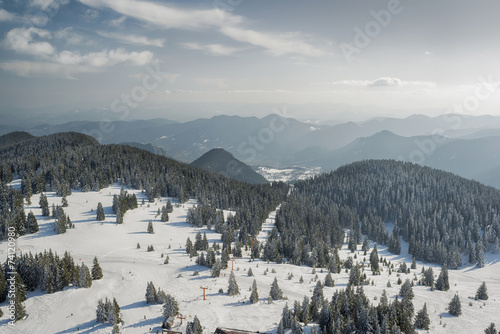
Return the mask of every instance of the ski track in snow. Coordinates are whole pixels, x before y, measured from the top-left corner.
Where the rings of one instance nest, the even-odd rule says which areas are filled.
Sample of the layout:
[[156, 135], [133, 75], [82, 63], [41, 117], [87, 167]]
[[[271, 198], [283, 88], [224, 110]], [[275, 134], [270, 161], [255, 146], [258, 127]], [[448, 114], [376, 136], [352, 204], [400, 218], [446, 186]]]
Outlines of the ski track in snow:
[[[220, 234], [204, 228], [195, 228], [185, 223], [186, 210], [196, 204], [193, 200], [178, 207], [173, 199], [174, 209], [169, 222], [164, 223], [155, 218], [157, 209], [166, 203], [166, 197], [155, 203], [148, 203], [126, 213], [122, 225], [115, 225], [115, 215], [111, 213], [112, 195], [121, 192], [117, 185], [95, 192], [83, 193], [75, 190], [68, 198], [69, 206], [64, 209], [77, 227], [61, 235], [55, 235], [52, 231], [53, 221], [42, 218], [38, 205], [39, 195], [32, 196], [32, 205], [25, 207], [26, 212], [34, 211], [40, 226], [40, 232], [18, 238], [18, 247], [24, 252], [41, 252], [50, 248], [60, 255], [69, 250], [77, 264], [84, 262], [91, 268], [93, 256], [97, 256], [103, 270], [104, 278], [94, 282], [90, 289], [70, 287], [52, 294], [46, 294], [38, 290], [29, 293], [25, 305], [29, 316], [12, 327], [7, 325], [6, 302], [0, 305], [5, 312], [0, 321], [0, 333], [27, 334], [111, 333], [111, 326], [95, 323], [95, 312], [98, 299], [115, 297], [120, 305], [124, 322], [123, 333], [144, 333], [161, 331], [162, 305], [145, 304], [146, 283], [152, 281], [159, 288], [174, 296], [179, 303], [180, 313], [187, 318], [182, 325], [176, 320], [173, 330], [184, 330], [185, 323], [198, 316], [206, 333], [212, 333], [218, 326], [274, 333], [286, 302], [292, 309], [294, 300], [302, 300], [305, 294], [310, 297], [316, 284], [311, 267], [269, 263], [260, 260], [250, 261], [248, 253], [234, 264], [240, 294], [232, 297], [218, 293], [219, 288], [227, 291], [230, 269], [223, 270], [220, 278], [211, 278], [209, 268], [197, 266], [184, 250], [187, 237], [194, 241], [197, 231], [206, 232], [209, 243], [220, 242]], [[458, 270], [450, 270], [450, 291], [442, 292], [416, 285], [414, 304], [417, 312], [426, 301], [431, 322], [430, 333], [482, 333], [491, 321], [500, 326], [500, 255], [486, 254], [486, 267], [481, 269], [468, 265]], [[368, 277], [374, 279], [374, 284], [363, 288], [371, 302], [377, 304], [382, 290], [386, 289], [389, 297], [394, 297], [399, 291], [396, 271], [390, 277], [385, 267], [381, 276], [372, 276], [366, 268]], [[271, 304], [267, 302], [270, 286], [276, 276], [287, 300], [275, 301]], [[462, 317], [452, 317], [445, 310], [454, 293], [459, 293], [462, 304]], [[348, 273], [333, 274], [336, 287], [324, 287], [324, 296], [329, 299], [335, 290], [347, 286]], [[394, 263], [405, 260], [409, 265], [412, 259], [406, 252], [401, 255], [390, 254], [385, 246], [379, 246], [379, 254]], [[471, 300], [482, 281], [486, 281], [490, 298], [487, 302]], [[274, 226], [275, 212], [272, 211], [257, 239], [263, 243]], [[422, 266], [432, 266], [437, 277], [440, 270], [439, 266], [418, 262], [417, 268], [408, 275], [402, 274], [401, 279], [420, 277]], [[259, 302], [253, 305], [249, 303], [250, 288], [255, 277], [258, 286]], [[94, 221], [97, 202], [102, 202], [106, 216], [104, 223]], [[3, 240], [0, 244], [0, 261], [5, 261], [7, 245]], [[61, 204], [61, 198], [49, 192], [49, 204]], [[145, 233], [149, 218], [153, 221], [155, 234]], [[350, 254], [345, 244], [338, 254], [344, 259]], [[327, 272], [317, 268], [317, 276], [323, 281]], [[207, 300], [203, 301], [201, 286], [208, 287]], [[139, 190], [127, 190], [137, 194], [139, 204], [144, 196]], [[170, 264], [163, 264], [162, 252], [170, 257]], [[147, 245], [153, 245], [156, 251], [146, 252]], [[252, 268], [254, 277], [247, 277], [247, 269]], [[358, 261], [364, 258], [362, 251], [357, 251]], [[407, 244], [402, 242], [403, 253], [407, 250]], [[199, 270], [199, 276], [192, 276], [195, 270]], [[386, 286], [388, 279], [392, 285], [391, 289]], [[298, 283], [302, 275], [304, 283]], [[135, 248], [139, 241], [141, 249]], [[294, 277], [288, 281], [289, 273]]]

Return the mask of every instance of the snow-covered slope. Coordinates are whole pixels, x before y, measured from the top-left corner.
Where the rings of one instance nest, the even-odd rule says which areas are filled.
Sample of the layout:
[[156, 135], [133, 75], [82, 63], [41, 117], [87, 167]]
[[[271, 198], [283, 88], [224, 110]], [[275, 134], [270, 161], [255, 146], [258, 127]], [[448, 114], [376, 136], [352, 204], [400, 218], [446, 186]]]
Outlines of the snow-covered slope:
[[[26, 212], [34, 211], [41, 229], [36, 234], [19, 237], [17, 247], [22, 252], [39, 252], [50, 249], [59, 253], [69, 250], [77, 263], [84, 262], [91, 267], [93, 257], [98, 256], [105, 278], [94, 282], [90, 289], [70, 287], [50, 295], [40, 291], [30, 292], [25, 303], [28, 317], [11, 327], [5, 314], [0, 320], [0, 333], [87, 333], [111, 333], [111, 326], [95, 323], [97, 299], [115, 296], [121, 308], [124, 320], [123, 333], [144, 333], [161, 331], [162, 305], [145, 304], [146, 282], [151, 281], [167, 293], [173, 295], [179, 303], [180, 313], [189, 320], [198, 315], [206, 333], [212, 333], [218, 326], [265, 332], [275, 331], [285, 304], [293, 307], [293, 300], [302, 300], [305, 295], [310, 296], [316, 283], [312, 268], [281, 264], [268, 263], [258, 260], [251, 262], [247, 254], [234, 262], [234, 270], [241, 294], [233, 297], [218, 292], [221, 288], [226, 292], [231, 264], [219, 278], [211, 278], [209, 268], [197, 266], [185, 251], [185, 242], [189, 236], [193, 242], [198, 231], [206, 232], [210, 244], [220, 241], [220, 235], [207, 229], [194, 228], [185, 223], [186, 210], [196, 203], [192, 201], [181, 205], [175, 205], [169, 221], [163, 224], [155, 214], [168, 199], [142, 205], [125, 213], [123, 225], [116, 225], [111, 209], [113, 195], [121, 192], [118, 185], [95, 192], [75, 192], [68, 198], [69, 206], [65, 208], [76, 228], [56, 236], [52, 230], [53, 220], [44, 220], [38, 207], [39, 195], [33, 195], [31, 206], [26, 206]], [[500, 323], [500, 256], [488, 254], [486, 268], [467, 267], [450, 272], [450, 292], [431, 291], [426, 287], [415, 285], [415, 309], [419, 310], [426, 301], [431, 322], [431, 333], [481, 333], [490, 322]], [[365, 286], [365, 292], [376, 305], [384, 288], [392, 298], [399, 292], [396, 272], [389, 276], [387, 269], [379, 276], [372, 276], [368, 266], [365, 271], [375, 284]], [[279, 284], [288, 300], [278, 301], [269, 304], [267, 299], [274, 276], [278, 278]], [[463, 315], [457, 318], [448, 314], [445, 308], [456, 292], [461, 296]], [[348, 273], [334, 274], [336, 287], [323, 289], [325, 297], [330, 298], [335, 290], [347, 286]], [[482, 281], [486, 282], [490, 298], [487, 302], [471, 300]], [[390, 255], [385, 247], [379, 246], [379, 254], [392, 262], [411, 261], [411, 257]], [[260, 302], [252, 305], [248, 302], [253, 278], [257, 280]], [[97, 223], [95, 210], [98, 202], [103, 203], [107, 221]], [[419, 277], [423, 265], [427, 268], [428, 264], [420, 264], [408, 275], [402, 274], [402, 279]], [[52, 193], [48, 193], [49, 205], [61, 203], [61, 198]], [[0, 245], [0, 261], [5, 261], [7, 245], [4, 240]], [[264, 226], [266, 231], [270, 231], [274, 222], [274, 212]], [[146, 230], [149, 219], [153, 221], [155, 233], [150, 235]], [[173, 329], [182, 331], [186, 321], [177, 320]], [[327, 272], [317, 268], [318, 279], [324, 280]], [[339, 255], [345, 259], [349, 252], [345, 244]], [[208, 287], [207, 300], [203, 300], [201, 286]], [[144, 196], [140, 191], [128, 190], [137, 194], [139, 204]], [[170, 258], [170, 264], [164, 264], [162, 253]], [[357, 260], [363, 261], [363, 252], [357, 251]], [[265, 241], [266, 233], [260, 233], [259, 241]], [[149, 252], [145, 249], [152, 244], [156, 250]], [[439, 266], [433, 266], [435, 275], [439, 275]], [[248, 268], [253, 270], [254, 277], [247, 276]], [[192, 276], [197, 269], [200, 276]], [[302, 275], [305, 283], [298, 283]], [[389, 279], [393, 287], [386, 287]], [[4, 302], [1, 307], [6, 311]], [[294, 276], [288, 279], [290, 272]]]

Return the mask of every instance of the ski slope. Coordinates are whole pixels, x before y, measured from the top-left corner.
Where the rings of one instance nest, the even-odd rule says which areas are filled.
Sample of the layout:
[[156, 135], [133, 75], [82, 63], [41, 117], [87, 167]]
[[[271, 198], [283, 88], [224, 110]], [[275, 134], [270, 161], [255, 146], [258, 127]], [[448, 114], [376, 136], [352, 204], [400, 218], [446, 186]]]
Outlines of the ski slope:
[[[269, 263], [259, 260], [251, 262], [247, 253], [234, 263], [234, 270], [241, 294], [233, 297], [217, 292], [222, 288], [226, 293], [231, 265], [217, 278], [211, 278], [209, 268], [197, 266], [185, 251], [185, 243], [188, 236], [194, 242], [197, 231], [206, 232], [209, 244], [220, 241], [220, 235], [210, 230], [185, 224], [186, 210], [197, 203], [193, 201], [179, 205], [171, 198], [174, 208], [167, 223], [160, 222], [157, 210], [166, 203], [167, 197], [152, 203], [140, 204], [144, 195], [138, 190], [127, 190], [137, 195], [139, 208], [127, 211], [122, 225], [116, 225], [111, 209], [113, 194], [119, 194], [120, 187], [115, 185], [96, 192], [83, 193], [76, 191], [67, 198], [69, 205], [65, 210], [77, 227], [57, 236], [52, 230], [53, 220], [45, 220], [38, 206], [39, 194], [32, 197], [32, 205], [25, 207], [26, 213], [34, 211], [41, 229], [37, 234], [23, 236], [18, 239], [17, 247], [20, 252], [40, 252], [51, 249], [61, 255], [68, 249], [78, 264], [84, 263], [91, 267], [94, 256], [98, 257], [104, 276], [87, 289], [70, 287], [50, 295], [40, 291], [29, 292], [25, 304], [28, 316], [13, 327], [8, 325], [6, 302], [0, 305], [5, 312], [0, 321], [0, 333], [46, 334], [53, 333], [111, 333], [112, 327], [108, 324], [99, 324], [95, 322], [97, 301], [102, 297], [116, 298], [121, 308], [124, 323], [122, 333], [136, 333], [161, 332], [162, 305], [145, 304], [146, 283], [151, 280], [155, 286], [174, 296], [179, 304], [180, 313], [190, 321], [197, 315], [206, 333], [212, 333], [218, 326], [265, 332], [275, 332], [285, 303], [291, 308], [294, 300], [302, 300], [305, 295], [311, 297], [317, 275], [323, 282], [327, 272], [318, 268], [315, 275], [310, 267]], [[426, 301], [431, 322], [431, 333], [482, 333], [490, 321], [500, 325], [500, 255], [486, 254], [487, 266], [481, 269], [466, 265], [461, 270], [450, 270], [450, 292], [431, 291], [426, 287], [415, 285], [414, 305], [417, 312]], [[365, 292], [375, 305], [385, 288], [392, 299], [399, 291], [396, 271], [389, 276], [385, 266], [381, 276], [372, 276], [368, 267], [364, 270], [375, 283], [364, 287]], [[276, 276], [287, 300], [275, 301], [270, 304], [267, 299], [271, 284]], [[462, 317], [452, 317], [445, 309], [456, 292], [462, 300]], [[335, 290], [346, 286], [349, 274], [344, 272], [333, 275], [336, 287], [323, 289], [325, 297], [330, 298]], [[402, 261], [411, 262], [403, 242], [403, 256], [389, 254], [384, 246], [378, 246], [380, 255], [395, 263]], [[486, 302], [471, 300], [482, 281], [486, 282], [490, 299]], [[249, 304], [250, 288], [254, 278], [258, 282], [259, 304]], [[275, 211], [264, 225], [264, 232], [259, 235], [259, 241], [265, 241], [267, 232], [273, 228]], [[104, 222], [95, 221], [97, 202], [102, 202], [106, 217]], [[421, 262], [409, 275], [401, 274], [402, 280], [416, 276], [420, 279], [421, 265], [430, 266]], [[53, 193], [47, 193], [49, 205], [61, 203], [61, 198]], [[0, 245], [0, 260], [4, 262], [8, 246], [4, 240]], [[153, 221], [155, 233], [150, 235], [146, 230], [149, 219]], [[345, 245], [338, 255], [344, 260], [350, 253]], [[174, 330], [183, 331], [186, 321], [181, 326], [179, 318], [175, 323]], [[208, 287], [207, 300], [203, 300], [201, 286]], [[164, 264], [162, 253], [170, 258], [170, 264]], [[357, 250], [358, 262], [363, 260], [363, 253]], [[154, 245], [154, 252], [145, 251], [149, 245]], [[441, 269], [433, 264], [436, 277]], [[255, 277], [246, 276], [249, 267]], [[302, 275], [305, 283], [298, 283]], [[393, 287], [386, 287], [389, 279]], [[192, 276], [197, 269], [199, 276]], [[291, 272], [294, 278], [287, 279]], [[310, 331], [308, 325], [303, 331]]]

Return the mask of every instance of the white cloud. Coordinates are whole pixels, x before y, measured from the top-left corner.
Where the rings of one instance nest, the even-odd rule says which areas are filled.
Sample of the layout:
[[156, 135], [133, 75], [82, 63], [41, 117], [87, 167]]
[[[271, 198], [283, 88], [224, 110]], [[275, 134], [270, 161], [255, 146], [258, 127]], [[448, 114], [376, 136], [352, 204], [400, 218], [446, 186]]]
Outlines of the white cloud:
[[84, 43], [85, 37], [75, 32], [74, 31], [72, 27], [66, 27], [68, 28], [61, 29], [55, 32], [54, 33], [54, 38], [64, 40], [67, 44], [78, 45], [80, 45]]
[[[164, 80], [165, 79], [171, 84], [175, 83], [175, 82], [180, 75], [181, 74], [171, 73], [162, 73], [161, 76]], [[136, 73], [138, 74], [129, 75], [129, 77], [131, 77], [137, 80], [141, 81], [146, 75], [147, 74], [141, 73]]]
[[[201, 10], [176, 8], [164, 3], [157, 3], [145, 1], [127, 0], [78, 0], [86, 5], [96, 8], [108, 7], [112, 9], [118, 13], [150, 23], [166, 29], [200, 30], [210, 28], [218, 28], [222, 34], [235, 40], [241, 42], [265, 48], [273, 55], [278, 56], [289, 54], [295, 54], [318, 57], [328, 55], [328, 52], [305, 41], [303, 37], [296, 33], [281, 34], [262, 32], [238, 27], [243, 21], [242, 17], [225, 11], [222, 19], [220, 9], [207, 9]], [[203, 46], [196, 45], [209, 54], [226, 55], [235, 51], [217, 44]]]
[[46, 9], [50, 7], [52, 9], [56, 9], [63, 5], [69, 4], [69, 0], [30, 0], [29, 6], [30, 5], [31, 6], [38, 7], [42, 9]]
[[329, 82], [318, 82], [313, 84], [318, 85], [341, 86], [360, 87], [411, 87], [432, 88], [436, 88], [436, 83], [427, 81], [405, 81], [398, 78], [392, 77], [381, 77], [374, 80], [345, 80]]
[[37, 37], [46, 39], [51, 37], [51, 33], [45, 30], [32, 27], [30, 28], [15, 28], [9, 31], [6, 36], [5, 42], [7, 46], [16, 52], [19, 53], [38, 56], [45, 56], [53, 54], [55, 50], [53, 46], [49, 43], [45, 41], [35, 41], [36, 36]]
[[12, 13], [0, 8], [0, 22], [10, 22], [19, 21], [20, 19], [16, 14]]
[[154, 58], [153, 53], [149, 51], [133, 52], [128, 53], [125, 49], [121, 48], [114, 50], [105, 50], [98, 52], [94, 52], [82, 55], [78, 52], [64, 50], [55, 57], [55, 60], [60, 63], [66, 65], [85, 65], [95, 67], [111, 66], [119, 63], [126, 62], [133, 65], [139, 66], [143, 66], [152, 62]]
[[100, 8], [105, 7], [110, 8], [118, 13], [158, 25], [158, 26], [169, 29], [175, 28], [180, 29], [198, 30], [210, 27], [217, 27], [223, 24], [235, 24], [240, 22], [241, 18], [232, 14], [227, 14], [223, 22], [221, 19], [219, 11], [215, 9], [197, 10], [188, 10], [174, 7], [163, 4], [144, 1], [128, 0], [78, 0], [88, 6]]
[[126, 19], [126, 16], [122, 16], [119, 18], [115, 19], [108, 22], [109, 25], [114, 27], [117, 28], [122, 27]]
[[182, 46], [187, 49], [194, 50], [198, 50], [202, 51], [207, 54], [219, 56], [228, 56], [241, 51], [242, 51], [246, 48], [239, 48], [231, 47], [219, 44], [207, 44], [203, 45], [198, 43], [182, 43]]
[[100, 14], [99, 13], [97, 10], [91, 9], [87, 9], [83, 15], [82, 15], [85, 19], [89, 21], [93, 21], [98, 18]]
[[225, 78], [196, 78], [195, 81], [198, 85], [203, 86], [220, 88], [224, 88], [227, 87], [226, 80]]
[[12, 61], [8, 62], [0, 63], [0, 68], [6, 71], [11, 72], [19, 76], [27, 77], [48, 76], [63, 77], [73, 79], [73, 75], [83, 73], [95, 72], [96, 69], [86, 66], [72, 66], [54, 63], [23, 61]]
[[318, 57], [327, 55], [327, 52], [308, 43], [300, 39], [297, 34], [277, 34], [265, 33], [253, 30], [240, 28], [233, 26], [225, 26], [220, 29], [223, 34], [237, 41], [247, 43], [265, 48], [273, 55], [278, 56], [289, 54], [299, 54], [301, 55]]
[[116, 40], [123, 43], [127, 44], [138, 45], [151, 46], [164, 47], [165, 39], [151, 39], [147, 37], [138, 35], [114, 33], [110, 32], [98, 31], [97, 34], [104, 37]]

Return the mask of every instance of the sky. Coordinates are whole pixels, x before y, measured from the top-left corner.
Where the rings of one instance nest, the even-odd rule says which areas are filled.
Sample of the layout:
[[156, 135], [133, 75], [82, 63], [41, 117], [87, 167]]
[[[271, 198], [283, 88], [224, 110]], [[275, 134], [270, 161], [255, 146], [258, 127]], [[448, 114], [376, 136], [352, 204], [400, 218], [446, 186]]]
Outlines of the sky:
[[473, 114], [500, 114], [500, 67], [497, 62], [500, 57], [500, 2], [493, 0], [418, 0], [349, 0], [309, 0], [217, 0], [211, 1], [91, 0], [4, 0], [0, 2], [0, 114], [22, 110], [35, 114], [50, 111], [71, 112], [106, 111], [118, 114], [126, 112], [126, 118], [135, 119], [157, 117], [175, 119], [205, 117], [220, 113], [237, 114], [268, 114], [272, 112], [266, 105], [295, 105], [298, 118], [333, 119], [340, 106], [351, 111], [362, 111], [373, 117], [389, 114], [402, 117], [415, 112], [431, 114], [450, 112]]

